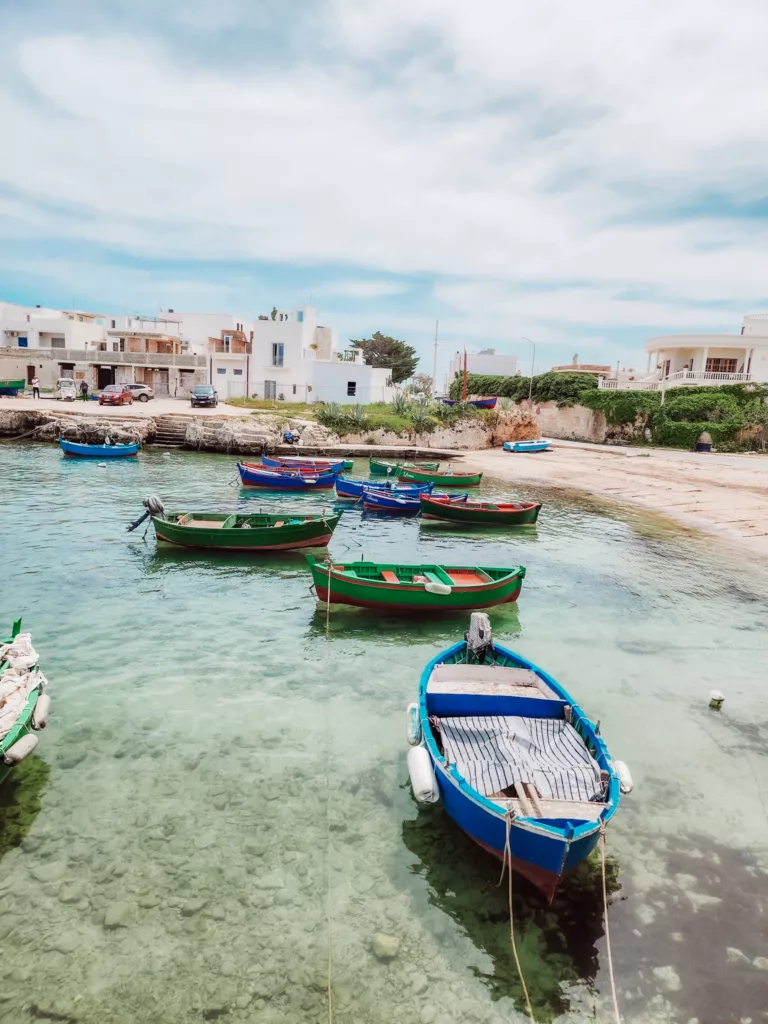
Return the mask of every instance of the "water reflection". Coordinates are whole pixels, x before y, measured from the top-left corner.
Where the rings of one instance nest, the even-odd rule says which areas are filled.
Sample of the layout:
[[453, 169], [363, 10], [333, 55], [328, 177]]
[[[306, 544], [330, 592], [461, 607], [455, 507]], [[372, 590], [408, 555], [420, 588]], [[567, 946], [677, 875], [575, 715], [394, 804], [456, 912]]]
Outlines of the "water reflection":
[[13, 769], [0, 786], [0, 859], [10, 850], [18, 846], [29, 833], [42, 805], [42, 798], [49, 780], [50, 768], [46, 761], [37, 754], [29, 757]]

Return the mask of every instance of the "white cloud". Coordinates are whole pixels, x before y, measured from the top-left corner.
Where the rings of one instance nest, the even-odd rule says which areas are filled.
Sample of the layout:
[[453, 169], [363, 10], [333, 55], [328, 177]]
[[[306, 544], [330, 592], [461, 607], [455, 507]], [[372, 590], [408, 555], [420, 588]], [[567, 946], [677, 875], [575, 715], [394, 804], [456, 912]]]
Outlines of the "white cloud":
[[[21, 41], [0, 85], [0, 119], [4, 126], [0, 181], [13, 192], [1, 231], [8, 236], [74, 238], [157, 258], [254, 259], [362, 266], [372, 278], [330, 281], [322, 295], [373, 300], [398, 293], [398, 284], [375, 274], [417, 273], [459, 282], [437, 285], [436, 296], [455, 311], [457, 326], [478, 317], [493, 338], [518, 326], [552, 337], [595, 333], [579, 325], [719, 326], [768, 296], [765, 269], [768, 222], [698, 216], [675, 222], [663, 210], [709, 192], [740, 201], [762, 197], [768, 149], [765, 121], [768, 27], [761, 0], [744, 0], [725, 9], [713, 0], [596, 0], [581, 6], [562, 0], [475, 0], [329, 0], [314, 10], [317, 51], [280, 62], [254, 45], [252, 62], [202, 67], [149, 36], [28, 36]], [[197, 3], [194, 23], [208, 25], [205, 5]], [[239, 8], [230, 2], [224, 20], [230, 30]]]

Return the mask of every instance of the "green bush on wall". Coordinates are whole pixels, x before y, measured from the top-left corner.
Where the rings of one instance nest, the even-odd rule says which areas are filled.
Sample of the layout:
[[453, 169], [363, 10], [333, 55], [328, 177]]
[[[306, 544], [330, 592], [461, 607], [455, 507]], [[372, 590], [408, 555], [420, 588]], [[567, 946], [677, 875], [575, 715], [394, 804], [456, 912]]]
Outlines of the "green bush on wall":
[[[556, 373], [552, 371], [534, 376], [532, 390], [531, 378], [522, 376], [503, 376], [468, 374], [467, 383], [468, 394], [486, 396], [506, 397], [518, 402], [527, 399], [531, 390], [533, 402], [555, 401], [559, 407], [580, 404], [582, 394], [597, 389], [597, 376], [574, 373]], [[461, 399], [463, 386], [461, 374], [450, 385], [450, 397], [455, 400]]]

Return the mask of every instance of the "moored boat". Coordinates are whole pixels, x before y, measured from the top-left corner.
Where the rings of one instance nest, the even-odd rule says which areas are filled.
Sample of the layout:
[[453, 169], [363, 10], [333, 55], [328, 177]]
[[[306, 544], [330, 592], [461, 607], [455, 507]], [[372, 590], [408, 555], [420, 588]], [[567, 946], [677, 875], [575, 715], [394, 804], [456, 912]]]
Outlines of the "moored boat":
[[59, 438], [59, 443], [65, 455], [89, 458], [118, 458], [135, 456], [141, 447], [139, 442], [125, 444], [107, 444], [101, 445], [72, 442]]
[[[363, 497], [364, 510], [387, 513], [404, 513], [417, 514], [421, 511], [420, 494], [408, 495], [372, 490], [365, 490]], [[464, 494], [450, 496], [446, 494], [438, 495], [444, 501], [452, 503], [467, 502], [468, 494]]]
[[19, 391], [23, 391], [26, 386], [26, 381], [23, 379], [4, 379], [0, 381], [0, 395], [11, 397], [16, 397]]
[[551, 447], [552, 441], [545, 439], [540, 440], [504, 442], [503, 446], [503, 450], [508, 452], [525, 453], [533, 453], [545, 451]]
[[238, 462], [237, 465], [243, 486], [268, 488], [282, 490], [302, 490], [332, 488], [338, 474], [336, 470], [311, 474], [304, 473], [299, 470], [280, 467], [269, 469], [257, 463], [242, 463]]
[[38, 741], [35, 731], [45, 728], [50, 706], [50, 699], [45, 691], [46, 680], [38, 665], [38, 656], [31, 644], [31, 634], [21, 634], [21, 618], [14, 622], [10, 637], [0, 640], [0, 782], [2, 782], [15, 765], [20, 763], [36, 748]]
[[268, 467], [284, 467], [315, 471], [344, 471], [352, 469], [354, 464], [352, 460], [337, 459], [333, 460], [319, 458], [283, 457], [272, 457], [262, 453], [262, 463]]
[[[488, 397], [483, 399], [468, 400], [466, 404], [479, 409], [494, 409], [497, 403], [497, 397]], [[444, 398], [440, 400], [443, 404], [451, 407], [459, 404], [459, 400], [454, 400]]]
[[272, 551], [327, 546], [341, 517], [341, 513], [304, 514], [287, 511], [280, 513], [232, 514], [224, 513], [168, 513], [152, 516], [157, 540], [188, 547], [233, 551]]
[[439, 462], [395, 462], [379, 459], [369, 458], [369, 471], [372, 476], [398, 476], [398, 471], [402, 468], [417, 468], [434, 471], [439, 470]]
[[339, 565], [315, 560], [311, 555], [307, 556], [318, 598], [324, 602], [337, 603], [395, 610], [439, 611], [484, 608], [518, 599], [525, 574], [525, 567], [501, 568], [438, 565], [434, 564], [404, 565], [357, 561]]
[[433, 495], [424, 494], [420, 496], [420, 507], [422, 518], [427, 519], [472, 524], [509, 526], [534, 524], [537, 520], [542, 503], [522, 502], [468, 502], [458, 503]]
[[442, 802], [446, 812], [475, 842], [528, 879], [551, 901], [563, 876], [584, 861], [597, 844], [601, 832], [617, 810], [621, 793], [632, 790], [630, 773], [621, 762], [614, 762], [598, 729], [566, 690], [536, 664], [493, 642], [488, 616], [474, 613], [465, 639], [445, 649], [426, 665], [419, 684], [417, 716], [412, 705], [408, 713], [409, 767], [415, 797], [422, 803]]
[[406, 482], [428, 482], [445, 487], [470, 487], [479, 486], [483, 476], [482, 472], [473, 473], [467, 472], [439, 471], [424, 471], [416, 469], [407, 469], [403, 467], [398, 471], [400, 480]]
[[403, 485], [391, 480], [383, 480], [379, 482], [351, 480], [338, 475], [335, 484], [337, 499], [341, 501], [359, 501], [367, 491], [375, 490], [405, 496], [416, 497], [423, 492], [428, 492], [432, 490], [432, 483]]

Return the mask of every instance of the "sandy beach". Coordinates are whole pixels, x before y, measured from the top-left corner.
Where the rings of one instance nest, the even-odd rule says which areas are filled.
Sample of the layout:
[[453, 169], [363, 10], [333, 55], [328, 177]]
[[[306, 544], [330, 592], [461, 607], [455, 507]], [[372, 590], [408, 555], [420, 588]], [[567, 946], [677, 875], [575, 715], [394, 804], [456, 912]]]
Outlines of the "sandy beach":
[[539, 454], [512, 454], [497, 450], [468, 453], [466, 461], [481, 467], [486, 474], [505, 480], [574, 488], [621, 502], [632, 502], [667, 516], [685, 526], [716, 534], [724, 540], [741, 546], [760, 558], [768, 558], [768, 458], [758, 455], [704, 455], [670, 450], [612, 448], [556, 441], [553, 450]]

